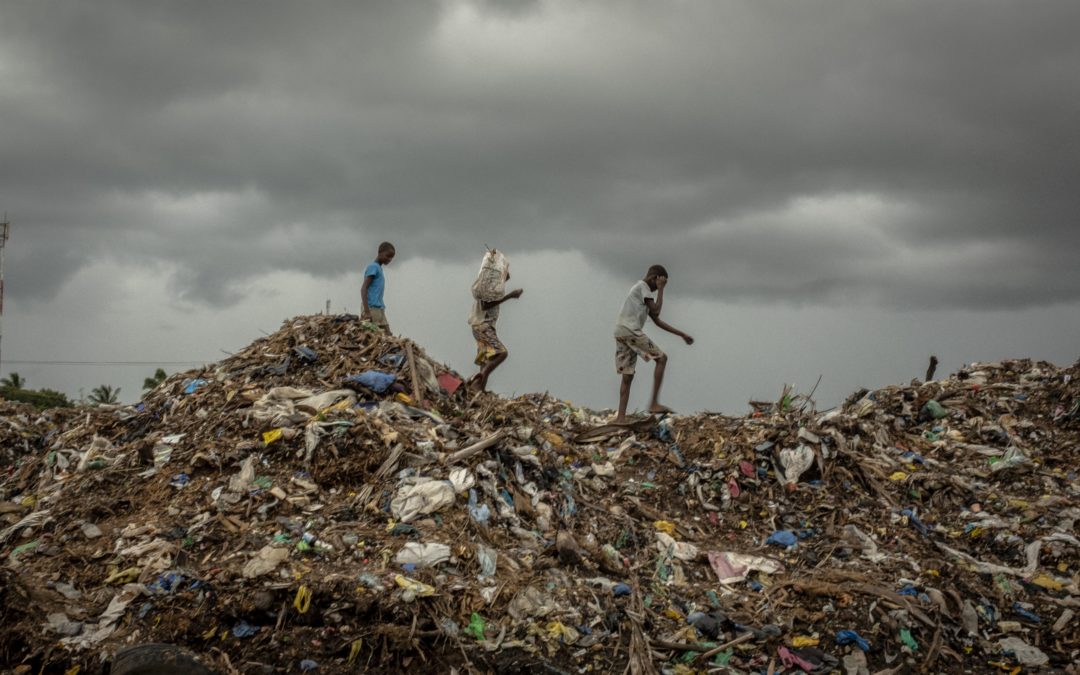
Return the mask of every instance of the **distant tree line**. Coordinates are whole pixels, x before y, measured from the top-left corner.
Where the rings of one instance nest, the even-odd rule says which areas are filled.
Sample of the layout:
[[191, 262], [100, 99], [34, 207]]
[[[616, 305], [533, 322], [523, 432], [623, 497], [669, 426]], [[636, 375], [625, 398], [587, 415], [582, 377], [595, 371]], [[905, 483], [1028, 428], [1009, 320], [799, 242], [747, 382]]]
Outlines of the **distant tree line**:
[[[28, 403], [40, 408], [61, 407], [70, 407], [83, 401], [72, 402], [63, 393], [47, 389], [33, 390], [27, 389], [27, 381], [18, 372], [13, 372], [0, 380], [0, 399]], [[103, 384], [91, 390], [90, 395], [86, 397], [85, 402], [94, 405], [110, 405], [118, 403], [121, 388]], [[154, 389], [167, 379], [168, 374], [159, 367], [152, 376], [144, 379], [143, 389], [148, 391]]]
[[30, 390], [26, 388], [27, 381], [16, 372], [12, 372], [7, 377], [0, 379], [0, 398], [12, 401], [27, 403], [39, 408], [64, 407], [69, 407], [74, 404], [63, 393], [48, 389]]

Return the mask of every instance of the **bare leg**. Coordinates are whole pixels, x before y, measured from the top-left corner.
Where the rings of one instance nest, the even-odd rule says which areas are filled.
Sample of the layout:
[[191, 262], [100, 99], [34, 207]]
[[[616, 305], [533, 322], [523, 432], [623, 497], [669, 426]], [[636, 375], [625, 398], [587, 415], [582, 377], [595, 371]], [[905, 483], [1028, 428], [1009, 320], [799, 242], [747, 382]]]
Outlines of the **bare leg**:
[[614, 421], [616, 423], [623, 423], [626, 419], [626, 414], [631, 386], [635, 374], [630, 374], [623, 374], [621, 382], [619, 404], [617, 416]]
[[663, 380], [667, 360], [667, 356], [665, 355], [656, 360], [652, 397], [649, 409], [650, 412], [671, 412], [671, 409], [660, 404], [658, 399]]
[[486, 390], [489, 376], [494, 370], [506, 360], [508, 356], [508, 352], [504, 352], [495, 355], [488, 360], [474, 379], [478, 384], [481, 391]]

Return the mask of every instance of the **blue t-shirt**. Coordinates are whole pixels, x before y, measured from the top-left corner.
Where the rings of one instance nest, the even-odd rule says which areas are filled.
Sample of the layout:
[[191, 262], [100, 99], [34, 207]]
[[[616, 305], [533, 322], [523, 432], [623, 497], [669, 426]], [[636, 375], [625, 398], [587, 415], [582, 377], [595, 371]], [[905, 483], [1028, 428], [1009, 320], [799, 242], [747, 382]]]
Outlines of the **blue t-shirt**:
[[377, 262], [371, 262], [364, 271], [365, 280], [368, 276], [373, 278], [368, 288], [367, 294], [368, 306], [374, 308], [385, 308], [383, 297], [385, 282], [382, 265]]

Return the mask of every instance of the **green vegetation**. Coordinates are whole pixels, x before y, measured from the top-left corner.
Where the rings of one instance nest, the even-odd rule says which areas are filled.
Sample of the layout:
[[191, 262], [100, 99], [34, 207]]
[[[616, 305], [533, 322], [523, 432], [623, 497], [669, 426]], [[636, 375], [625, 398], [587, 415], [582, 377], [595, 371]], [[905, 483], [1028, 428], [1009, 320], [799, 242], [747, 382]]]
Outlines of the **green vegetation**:
[[34, 391], [4, 385], [0, 385], [0, 398], [12, 401], [27, 403], [39, 408], [64, 407], [69, 407], [73, 404], [63, 393], [45, 389]]
[[11, 372], [8, 376], [0, 380], [0, 387], [7, 387], [15, 389], [25, 389], [27, 382], [16, 372]]
[[114, 388], [109, 385], [100, 385], [92, 390], [88, 400], [91, 403], [97, 405], [116, 404], [118, 401], [118, 397], [121, 387]]
[[162, 368], [158, 368], [152, 377], [144, 378], [143, 389], [148, 391], [154, 389], [167, 379], [168, 375]]

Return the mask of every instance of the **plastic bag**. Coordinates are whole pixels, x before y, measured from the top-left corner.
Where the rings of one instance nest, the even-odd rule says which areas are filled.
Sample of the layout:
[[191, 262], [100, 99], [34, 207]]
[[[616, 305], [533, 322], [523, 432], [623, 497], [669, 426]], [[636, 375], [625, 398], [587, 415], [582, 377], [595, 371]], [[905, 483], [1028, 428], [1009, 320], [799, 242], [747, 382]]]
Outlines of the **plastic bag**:
[[505, 256], [493, 248], [485, 254], [477, 278], [472, 287], [472, 294], [475, 299], [485, 302], [491, 302], [501, 299], [505, 293], [505, 284], [507, 276], [508, 262]]

